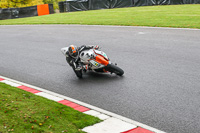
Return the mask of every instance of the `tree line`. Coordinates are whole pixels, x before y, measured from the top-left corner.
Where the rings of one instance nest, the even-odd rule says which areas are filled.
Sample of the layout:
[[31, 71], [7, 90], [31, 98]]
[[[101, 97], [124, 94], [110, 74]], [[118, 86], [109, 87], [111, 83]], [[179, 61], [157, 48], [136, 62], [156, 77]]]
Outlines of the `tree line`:
[[62, 0], [0, 0], [0, 8], [11, 8], [24, 7], [37, 5], [44, 4], [54, 4], [54, 9], [58, 9], [58, 2], [60, 1], [64, 1]]

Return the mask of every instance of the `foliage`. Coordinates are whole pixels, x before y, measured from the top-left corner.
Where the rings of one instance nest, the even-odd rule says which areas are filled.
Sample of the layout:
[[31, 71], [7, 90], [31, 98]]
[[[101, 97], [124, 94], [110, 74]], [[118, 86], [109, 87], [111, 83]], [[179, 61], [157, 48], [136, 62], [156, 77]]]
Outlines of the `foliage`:
[[52, 4], [54, 5], [54, 9], [58, 9], [59, 8], [58, 6], [58, 2], [62, 1], [64, 0], [0, 0], [0, 8], [11, 8], [15, 7], [13, 8], [20, 7], [24, 7], [37, 5], [44, 4]]
[[58, 6], [58, 2], [62, 1], [64, 0], [44, 0], [42, 1], [46, 4], [53, 4], [54, 8], [54, 9], [58, 9], [59, 7]]
[[44, 3], [43, 0], [0, 0], [0, 8], [11, 8], [15, 7], [13, 8], [20, 7], [24, 7], [36, 5], [43, 4]]

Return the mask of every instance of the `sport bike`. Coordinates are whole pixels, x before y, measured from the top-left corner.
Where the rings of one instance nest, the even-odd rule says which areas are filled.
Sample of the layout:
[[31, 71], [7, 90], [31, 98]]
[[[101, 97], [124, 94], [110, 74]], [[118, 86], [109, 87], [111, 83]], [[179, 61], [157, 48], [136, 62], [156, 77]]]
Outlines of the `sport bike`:
[[[114, 74], [121, 76], [124, 74], [124, 71], [115, 64], [111, 63], [110, 59], [107, 56], [103, 51], [92, 49], [88, 49], [90, 50], [85, 50], [79, 53], [79, 57], [73, 62], [77, 62], [82, 65], [81, 69], [75, 69], [76, 67], [76, 63], [73, 64], [72, 67], [77, 77], [82, 78], [83, 72], [92, 71], [97, 72], [108, 73], [108, 72], [112, 74], [112, 73], [116, 73]], [[65, 56], [68, 49], [68, 47], [65, 47], [61, 49], [62, 52]]]

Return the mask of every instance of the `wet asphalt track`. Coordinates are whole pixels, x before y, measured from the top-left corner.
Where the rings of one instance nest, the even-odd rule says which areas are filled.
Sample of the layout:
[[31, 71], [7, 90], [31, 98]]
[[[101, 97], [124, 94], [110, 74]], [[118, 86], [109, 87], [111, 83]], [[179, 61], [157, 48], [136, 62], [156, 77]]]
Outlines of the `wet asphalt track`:
[[[147, 28], [135, 27], [88, 26], [48, 25], [41, 26], [0, 26], [0, 75], [15, 79], [27, 83], [44, 88], [107, 110], [132, 119], [170, 133], [196, 133], [200, 131], [200, 30]], [[123, 77], [107, 74], [101, 74], [91, 73], [85, 74], [82, 80], [77, 79], [73, 71], [65, 62], [65, 58], [60, 51], [61, 48], [71, 44], [84, 45], [90, 45], [97, 44], [101, 46], [103, 51], [110, 57], [111, 61], [116, 62], [126, 72]]]

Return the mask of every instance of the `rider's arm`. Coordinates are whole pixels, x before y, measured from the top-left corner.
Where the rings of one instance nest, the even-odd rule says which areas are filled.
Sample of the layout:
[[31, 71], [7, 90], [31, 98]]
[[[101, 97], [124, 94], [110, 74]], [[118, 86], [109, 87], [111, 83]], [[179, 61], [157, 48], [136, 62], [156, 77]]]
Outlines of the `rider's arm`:
[[79, 52], [81, 52], [81, 51], [93, 48], [93, 46], [89, 46], [83, 45], [78, 48]]
[[93, 49], [94, 48], [95, 49], [99, 49], [99, 46], [97, 45], [89, 45], [85, 46], [87, 45], [83, 45], [79, 47], [79, 52], [80, 52], [84, 50]]

